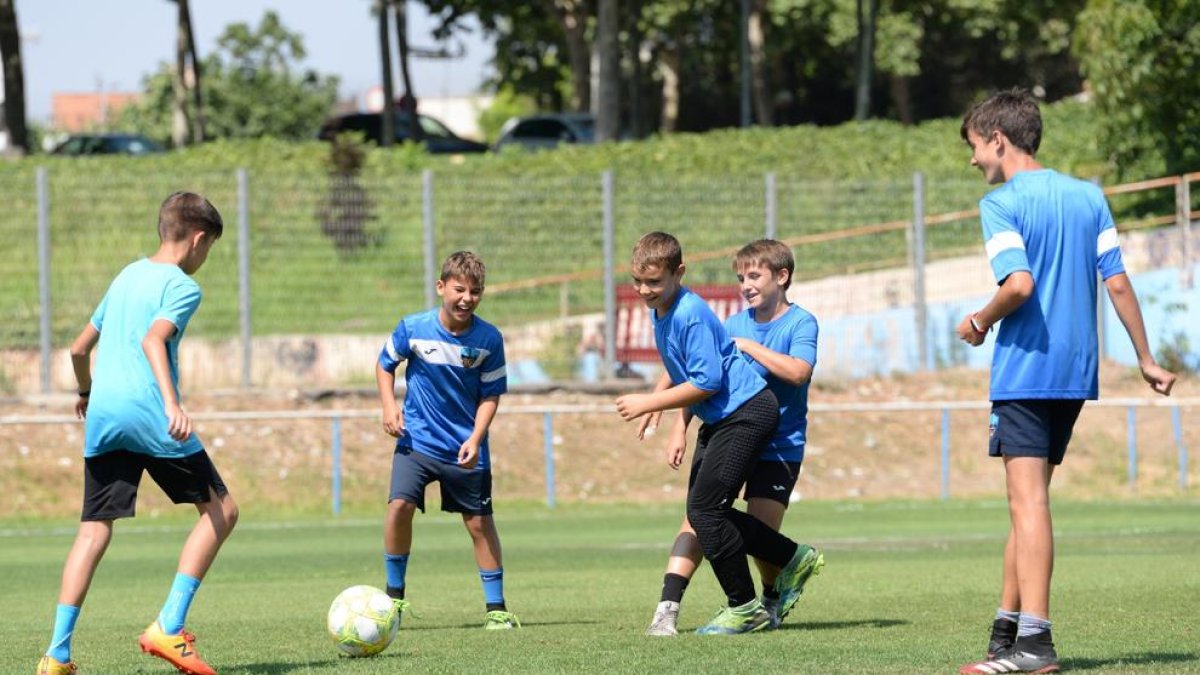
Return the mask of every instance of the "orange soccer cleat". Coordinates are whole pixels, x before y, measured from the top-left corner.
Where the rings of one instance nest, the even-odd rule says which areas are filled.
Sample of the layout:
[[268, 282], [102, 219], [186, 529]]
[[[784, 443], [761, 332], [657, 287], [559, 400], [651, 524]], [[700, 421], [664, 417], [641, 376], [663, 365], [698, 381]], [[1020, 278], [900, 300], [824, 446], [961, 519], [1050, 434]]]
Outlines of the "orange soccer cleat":
[[77, 667], [72, 661], [62, 663], [48, 655], [42, 657], [37, 666], [36, 675], [74, 675], [77, 671]]
[[187, 675], [216, 675], [216, 671], [201, 658], [195, 648], [195, 636], [186, 631], [173, 635], [166, 635], [156, 619], [142, 634], [138, 640], [141, 651], [165, 660]]

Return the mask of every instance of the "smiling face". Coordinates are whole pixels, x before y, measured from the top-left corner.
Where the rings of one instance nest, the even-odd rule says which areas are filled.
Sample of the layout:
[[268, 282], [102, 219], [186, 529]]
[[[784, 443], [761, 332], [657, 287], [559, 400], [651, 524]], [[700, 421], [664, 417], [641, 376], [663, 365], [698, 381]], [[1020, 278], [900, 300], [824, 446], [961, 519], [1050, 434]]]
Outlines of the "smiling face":
[[661, 265], [650, 264], [639, 267], [632, 272], [632, 282], [635, 290], [645, 303], [648, 308], [660, 314], [668, 310], [675, 299], [680, 289], [685, 268], [682, 264], [674, 271], [668, 271]]
[[986, 136], [982, 136], [973, 130], [967, 130], [967, 142], [972, 150], [971, 165], [980, 169], [987, 183], [993, 185], [1005, 182], [1005, 177], [1002, 168], [1002, 161], [1005, 148], [1004, 137], [999, 131], [993, 131]]
[[480, 301], [485, 288], [465, 278], [459, 277], [452, 277], [436, 282], [436, 292], [442, 299], [442, 305], [439, 311], [439, 318], [444, 327], [453, 332], [459, 332], [470, 327], [474, 312]]
[[755, 310], [756, 317], [765, 312], [772, 319], [776, 309], [782, 304], [787, 305], [786, 290], [790, 276], [788, 270], [784, 269], [774, 272], [768, 266], [761, 263], [745, 264], [737, 273], [741, 292], [748, 305]]

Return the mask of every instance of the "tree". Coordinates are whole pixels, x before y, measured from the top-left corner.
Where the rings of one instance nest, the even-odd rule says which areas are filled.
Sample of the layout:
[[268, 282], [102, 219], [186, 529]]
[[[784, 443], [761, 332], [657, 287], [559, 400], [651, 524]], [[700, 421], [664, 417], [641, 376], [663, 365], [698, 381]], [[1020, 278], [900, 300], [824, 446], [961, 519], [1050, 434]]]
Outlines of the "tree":
[[874, 69], [876, 26], [879, 9], [878, 0], [856, 0], [856, 16], [858, 30], [854, 120], [863, 121], [869, 118], [871, 113], [871, 92]]
[[1074, 47], [1104, 120], [1103, 142], [1122, 174], [1156, 175], [1165, 172], [1176, 174], [1200, 169], [1200, 110], [1195, 103], [1200, 99], [1200, 83], [1195, 75], [1200, 68], [1200, 3], [1147, 0], [1090, 0], [1079, 18]]
[[[167, 0], [177, 5], [177, 26], [175, 79], [173, 86], [174, 102], [172, 136], [172, 142], [175, 147], [181, 147], [189, 143], [189, 130], [191, 136], [190, 141], [194, 143], [204, 142], [206, 131], [201, 78], [202, 71], [196, 48], [188, 0]], [[193, 95], [191, 115], [188, 109], [188, 96], [189, 90]]]
[[598, 13], [598, 35], [596, 43], [596, 49], [598, 60], [598, 85], [596, 95], [596, 140], [600, 142], [617, 140], [620, 129], [620, 101], [619, 97], [620, 81], [619, 25], [618, 0], [599, 0]]
[[[297, 64], [306, 57], [302, 37], [289, 31], [274, 12], [268, 10], [255, 28], [243, 23], [230, 24], [218, 39], [218, 48], [203, 61], [206, 76], [203, 83], [207, 105], [207, 134], [214, 138], [256, 137], [267, 136], [289, 139], [310, 139], [335, 103], [338, 83], [335, 76], [322, 76], [310, 70], [296, 72]], [[144, 99], [123, 109], [120, 116], [123, 125], [156, 138], [170, 138], [173, 103], [173, 68], [163, 63], [158, 72], [144, 79]]]
[[391, 0], [377, 0], [374, 7], [376, 13], [380, 54], [383, 99], [382, 106], [380, 143], [382, 147], [391, 147], [395, 138], [394, 91], [390, 44], [390, 37], [389, 16]]
[[25, 108], [23, 65], [21, 54], [19, 26], [16, 13], [15, 0], [0, 0], [0, 60], [3, 64], [4, 96], [4, 118], [9, 134], [10, 145], [26, 155], [30, 150]]

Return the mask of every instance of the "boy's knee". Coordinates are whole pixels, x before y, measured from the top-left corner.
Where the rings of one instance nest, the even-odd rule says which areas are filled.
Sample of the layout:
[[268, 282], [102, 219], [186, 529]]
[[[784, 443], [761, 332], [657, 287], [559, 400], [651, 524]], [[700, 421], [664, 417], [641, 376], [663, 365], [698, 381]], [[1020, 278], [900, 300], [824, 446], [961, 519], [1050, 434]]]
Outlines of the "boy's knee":
[[395, 518], [397, 517], [411, 519], [415, 513], [417, 505], [401, 498], [396, 498], [388, 502], [388, 512], [389, 516]]

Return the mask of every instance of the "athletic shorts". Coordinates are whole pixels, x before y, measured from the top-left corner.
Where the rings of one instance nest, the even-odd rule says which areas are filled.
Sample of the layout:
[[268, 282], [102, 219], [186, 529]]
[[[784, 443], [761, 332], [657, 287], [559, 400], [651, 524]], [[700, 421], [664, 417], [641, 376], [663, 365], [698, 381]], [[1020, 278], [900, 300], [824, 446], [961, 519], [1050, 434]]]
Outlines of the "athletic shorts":
[[425, 511], [424, 495], [426, 486], [435, 481], [440, 482], [442, 511], [476, 515], [492, 515], [492, 477], [490, 469], [468, 469], [455, 464], [446, 463], [407, 448], [398, 448], [394, 451], [389, 501], [400, 499], [415, 504], [421, 511]]
[[180, 458], [162, 458], [125, 450], [115, 450], [84, 459], [85, 473], [82, 521], [105, 521], [134, 516], [139, 485], [143, 472], [148, 472], [153, 480], [175, 504], [196, 504], [210, 502], [210, 489], [222, 497], [228, 494], [228, 490], [205, 450]]
[[995, 457], [1029, 457], [1044, 458], [1052, 465], [1058, 465], [1062, 463], [1074, 426], [1084, 402], [1080, 400], [1050, 399], [1010, 400], [993, 402], [989, 423], [989, 455]]
[[769, 499], [777, 502], [787, 507], [790, 502], [790, 496], [799, 477], [801, 462], [785, 462], [760, 460], [753, 469], [747, 481], [743, 496], [746, 501], [755, 498]]

